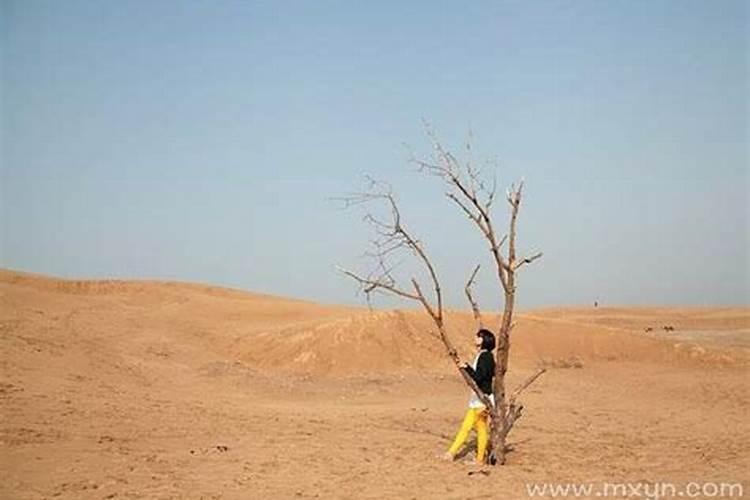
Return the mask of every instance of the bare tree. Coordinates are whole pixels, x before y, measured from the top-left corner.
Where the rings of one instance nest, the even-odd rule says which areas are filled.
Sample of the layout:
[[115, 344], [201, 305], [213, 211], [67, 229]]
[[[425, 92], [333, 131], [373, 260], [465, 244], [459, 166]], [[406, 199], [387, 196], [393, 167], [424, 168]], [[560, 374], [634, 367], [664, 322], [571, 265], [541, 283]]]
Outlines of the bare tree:
[[[507, 191], [506, 199], [510, 207], [510, 218], [507, 234], [499, 236], [493, 223], [492, 210], [496, 195], [496, 184], [488, 185], [471, 162], [471, 145], [467, 142], [468, 162], [461, 164], [452, 153], [444, 148], [429, 128], [427, 132], [433, 147], [433, 152], [428, 158], [422, 159], [412, 156], [411, 160], [419, 171], [440, 178], [447, 188], [445, 195], [471, 220], [487, 243], [494, 262], [503, 297], [503, 311], [498, 328], [498, 340], [495, 377], [493, 382], [494, 404], [478, 387], [466, 370], [456, 350], [450, 341], [445, 327], [442, 290], [436, 271], [421, 241], [404, 225], [396, 199], [389, 185], [371, 180], [366, 191], [343, 198], [346, 206], [377, 202], [386, 204], [389, 216], [381, 218], [368, 211], [363, 220], [371, 225], [376, 235], [372, 242], [373, 250], [365, 254], [376, 262], [374, 269], [366, 275], [343, 269], [343, 273], [357, 281], [369, 299], [372, 292], [382, 292], [419, 302], [434, 322], [441, 342], [466, 383], [488, 409], [490, 418], [490, 448], [487, 459], [492, 464], [505, 462], [507, 436], [522, 413], [523, 406], [516, 398], [545, 371], [541, 368], [508, 395], [506, 395], [505, 378], [508, 366], [516, 287], [516, 273], [524, 266], [541, 257], [541, 253], [519, 258], [516, 254], [516, 224], [522, 196], [523, 182]], [[428, 298], [416, 277], [411, 278], [409, 287], [402, 287], [394, 276], [394, 257], [403, 250], [412, 255], [420, 263], [431, 283], [432, 297]], [[481, 328], [484, 324], [479, 306], [471, 291], [480, 267], [476, 266], [465, 286], [464, 290], [478, 324]], [[507, 242], [507, 252], [502, 251]]]

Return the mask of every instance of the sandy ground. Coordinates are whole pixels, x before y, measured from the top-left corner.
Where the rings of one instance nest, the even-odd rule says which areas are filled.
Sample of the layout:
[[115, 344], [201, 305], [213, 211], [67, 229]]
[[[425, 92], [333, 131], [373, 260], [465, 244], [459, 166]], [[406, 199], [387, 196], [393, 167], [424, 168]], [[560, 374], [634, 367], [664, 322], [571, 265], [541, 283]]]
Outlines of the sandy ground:
[[[462, 418], [468, 393], [442, 352], [428, 321], [417, 311], [379, 311], [329, 306], [197, 285], [153, 282], [71, 281], [0, 271], [0, 339], [2, 348], [0, 390], [0, 499], [249, 498], [528, 498], [526, 484], [537, 482], [741, 482], [750, 496], [750, 440], [748, 374], [750, 366], [750, 309], [641, 308], [553, 309], [520, 312], [513, 339], [511, 387], [542, 364], [550, 370], [523, 395], [526, 411], [512, 435], [513, 451], [506, 466], [478, 470], [469, 451], [463, 460], [448, 464], [435, 458], [447, 448]], [[473, 325], [469, 313], [451, 312], [448, 324], [465, 357], [469, 357]]]

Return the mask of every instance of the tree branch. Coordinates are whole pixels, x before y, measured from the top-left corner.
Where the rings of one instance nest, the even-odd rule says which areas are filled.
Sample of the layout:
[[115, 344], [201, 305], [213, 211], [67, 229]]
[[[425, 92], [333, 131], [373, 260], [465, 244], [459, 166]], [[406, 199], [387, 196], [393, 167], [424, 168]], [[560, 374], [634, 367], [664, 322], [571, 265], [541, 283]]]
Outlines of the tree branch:
[[[412, 158], [412, 162], [418, 166], [418, 170], [441, 178], [455, 191], [447, 194], [450, 199], [459, 206], [464, 213], [476, 224], [490, 244], [490, 249], [497, 266], [498, 277], [505, 291], [509, 292], [507, 273], [512, 270], [509, 264], [501, 253], [501, 247], [506, 238], [498, 242], [492, 223], [490, 212], [495, 194], [495, 184], [489, 193], [480, 183], [480, 191], [485, 193], [485, 202], [481, 201], [473, 180], [467, 185], [460, 175], [460, 164], [451, 153], [447, 152], [435, 138], [433, 132], [428, 128], [428, 135], [431, 139], [436, 154], [433, 162]], [[474, 179], [476, 175], [472, 170], [469, 174], [469, 179]]]
[[402, 290], [390, 284], [380, 281], [363, 277], [349, 270], [337, 266], [337, 269], [341, 272], [357, 281], [361, 286], [363, 291], [367, 294], [371, 293], [377, 289], [381, 289], [399, 296], [413, 300], [420, 301], [420, 297]]
[[544, 253], [540, 252], [539, 252], [531, 256], [525, 258], [515, 263], [513, 267], [513, 271], [515, 271], [522, 267], [523, 265], [532, 263], [534, 261], [542, 257]]
[[546, 368], [541, 368], [529, 377], [512, 392], [509, 398], [509, 404], [513, 405], [520, 394], [543, 374], [546, 372]]
[[465, 293], [468, 300], [471, 306], [475, 320], [476, 320], [480, 329], [484, 327], [480, 309], [479, 308], [478, 304], [472, 295], [471, 288], [475, 280], [477, 274], [480, 269], [480, 265], [477, 265], [474, 270], [470, 277], [465, 286]]
[[[391, 221], [387, 222], [377, 218], [371, 212], [365, 215], [363, 220], [373, 226], [378, 238], [372, 241], [375, 251], [365, 254], [377, 260], [377, 268], [366, 277], [349, 270], [338, 268], [342, 273], [358, 282], [368, 297], [372, 292], [381, 291], [419, 302], [431, 318], [437, 327], [440, 340], [465, 381], [476, 395], [488, 408], [492, 407], [492, 403], [466, 371], [456, 350], [448, 338], [444, 323], [443, 311], [442, 292], [437, 274], [427, 254], [418, 240], [404, 227], [395, 197], [387, 184], [375, 182], [370, 179], [370, 192], [353, 194], [343, 200], [346, 207], [376, 201], [383, 201], [390, 210]], [[415, 292], [410, 292], [398, 287], [391, 272], [394, 267], [387, 264], [387, 259], [400, 249], [410, 250], [418, 259], [429, 274], [435, 293], [435, 306], [428, 300], [415, 277], [410, 280]]]

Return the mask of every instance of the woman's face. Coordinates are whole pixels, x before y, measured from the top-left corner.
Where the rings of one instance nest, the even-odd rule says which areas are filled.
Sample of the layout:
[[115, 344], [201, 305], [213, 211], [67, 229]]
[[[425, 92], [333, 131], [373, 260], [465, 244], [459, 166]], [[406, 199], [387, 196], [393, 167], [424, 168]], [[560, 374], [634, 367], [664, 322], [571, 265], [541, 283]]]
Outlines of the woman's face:
[[477, 348], [481, 348], [481, 347], [483, 340], [481, 336], [477, 335], [475, 337], [475, 345]]

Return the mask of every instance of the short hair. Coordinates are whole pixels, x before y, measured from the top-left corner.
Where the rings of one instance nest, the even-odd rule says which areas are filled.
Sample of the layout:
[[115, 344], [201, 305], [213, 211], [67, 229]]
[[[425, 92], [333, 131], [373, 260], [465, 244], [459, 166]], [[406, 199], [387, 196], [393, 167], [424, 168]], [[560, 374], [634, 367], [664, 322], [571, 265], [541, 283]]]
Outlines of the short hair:
[[477, 336], [482, 338], [481, 348], [485, 350], [490, 351], [494, 350], [496, 346], [496, 339], [494, 334], [489, 330], [483, 328], [478, 331], [476, 335]]

